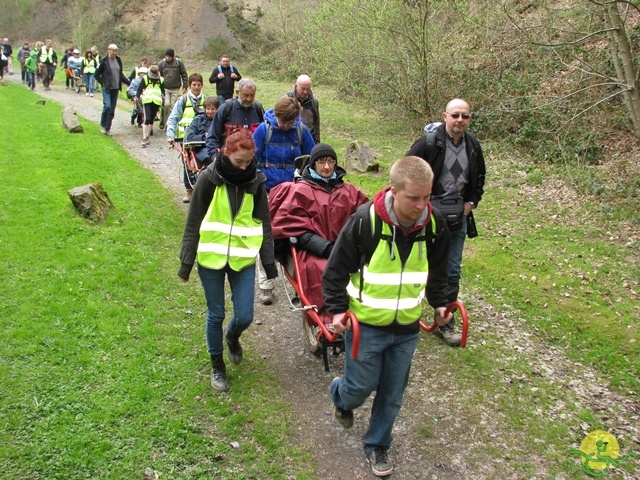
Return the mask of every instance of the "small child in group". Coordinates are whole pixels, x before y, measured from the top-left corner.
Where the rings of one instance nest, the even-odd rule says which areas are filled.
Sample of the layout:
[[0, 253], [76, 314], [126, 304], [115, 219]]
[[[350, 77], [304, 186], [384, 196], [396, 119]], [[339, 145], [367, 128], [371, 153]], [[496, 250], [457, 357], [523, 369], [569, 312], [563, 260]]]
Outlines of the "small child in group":
[[141, 100], [137, 96], [138, 88], [148, 72], [147, 67], [138, 67], [138, 77], [133, 79], [127, 90], [127, 97], [132, 100], [133, 104], [131, 115], [131, 125], [137, 125], [138, 128], [142, 128], [142, 125], [144, 117], [144, 113]]
[[37, 55], [38, 57], [38, 51], [34, 49], [30, 51], [29, 57], [25, 60], [26, 78], [26, 82], [27, 86], [30, 90], [35, 91], [36, 85], [36, 74], [38, 66]]
[[[220, 102], [218, 98], [213, 96], [205, 97], [204, 105], [205, 111], [205, 115], [196, 115], [188, 129], [186, 135], [185, 143], [201, 142], [205, 142], [210, 126], [217, 111], [220, 106]], [[210, 159], [208, 155], [207, 150], [204, 146], [195, 148], [196, 158], [200, 167], [205, 167], [210, 163]]]

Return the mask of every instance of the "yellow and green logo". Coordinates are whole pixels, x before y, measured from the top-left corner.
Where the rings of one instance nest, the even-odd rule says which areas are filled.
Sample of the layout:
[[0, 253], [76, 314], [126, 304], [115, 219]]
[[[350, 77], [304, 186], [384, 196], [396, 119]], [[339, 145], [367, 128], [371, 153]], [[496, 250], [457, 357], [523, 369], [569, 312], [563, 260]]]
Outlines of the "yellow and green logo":
[[596, 430], [585, 436], [580, 445], [580, 450], [571, 450], [569, 454], [576, 454], [582, 456], [586, 472], [593, 476], [602, 476], [608, 471], [611, 466], [616, 467], [629, 458], [637, 455], [632, 451], [619, 459], [620, 447], [616, 438], [608, 432], [600, 430]]

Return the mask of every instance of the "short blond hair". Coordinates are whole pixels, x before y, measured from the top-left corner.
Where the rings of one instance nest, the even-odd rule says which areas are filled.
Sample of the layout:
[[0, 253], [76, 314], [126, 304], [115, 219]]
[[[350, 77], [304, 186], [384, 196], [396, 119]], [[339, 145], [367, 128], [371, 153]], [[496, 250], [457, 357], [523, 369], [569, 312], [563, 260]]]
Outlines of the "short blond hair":
[[405, 156], [394, 163], [391, 168], [390, 173], [390, 178], [391, 186], [398, 191], [403, 190], [406, 182], [416, 183], [420, 185], [432, 185], [434, 176], [432, 169], [426, 161], [416, 156]]

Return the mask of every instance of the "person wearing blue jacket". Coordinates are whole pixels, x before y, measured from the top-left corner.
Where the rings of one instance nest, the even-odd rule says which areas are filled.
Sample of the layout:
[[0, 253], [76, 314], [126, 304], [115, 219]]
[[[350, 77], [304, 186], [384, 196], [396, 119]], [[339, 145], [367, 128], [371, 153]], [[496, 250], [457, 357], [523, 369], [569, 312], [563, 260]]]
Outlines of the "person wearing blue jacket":
[[[304, 155], [310, 155], [315, 143], [309, 130], [302, 122], [300, 115], [301, 106], [295, 98], [283, 96], [272, 109], [265, 113], [264, 120], [253, 133], [256, 146], [256, 152], [255, 156], [258, 162], [258, 167], [266, 177], [266, 187], [267, 191], [281, 183], [293, 181], [294, 173], [296, 168], [294, 162], [297, 157]], [[266, 273], [259, 268], [260, 300], [264, 306], [273, 304], [272, 291], [274, 287], [274, 282], [267, 279]]]
[[296, 99], [289, 97], [282, 97], [276, 104], [274, 108], [265, 112], [265, 119], [258, 127], [253, 134], [257, 149], [256, 154], [258, 166], [267, 178], [266, 188], [268, 190], [283, 182], [293, 181], [293, 176], [295, 169], [294, 160], [301, 155], [309, 155], [315, 143], [311, 134], [307, 127], [302, 124], [300, 113], [301, 106]]

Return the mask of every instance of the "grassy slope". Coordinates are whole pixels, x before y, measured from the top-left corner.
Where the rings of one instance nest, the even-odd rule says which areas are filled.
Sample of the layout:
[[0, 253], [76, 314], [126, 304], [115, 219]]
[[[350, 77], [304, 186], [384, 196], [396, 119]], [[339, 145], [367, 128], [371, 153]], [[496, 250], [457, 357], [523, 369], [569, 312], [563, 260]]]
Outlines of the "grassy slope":
[[[133, 162], [115, 142], [98, 134], [98, 126], [87, 124], [87, 135], [70, 135], [61, 129], [60, 107], [50, 102], [43, 106], [33, 104], [38, 97], [18, 86], [2, 87], [0, 124], [11, 131], [0, 166], [0, 177], [5, 180], [2, 194], [0, 255], [4, 260], [0, 276], [3, 341], [0, 347], [0, 467], [5, 478], [141, 478], [146, 466], [162, 472], [165, 478], [254, 478], [267, 471], [275, 478], [287, 475], [287, 471], [306, 471], [300, 464], [304, 456], [282, 443], [286, 435], [285, 421], [269, 413], [288, 408], [278, 403], [274, 380], [261, 371], [259, 381], [253, 365], [230, 368], [234, 389], [229, 395], [211, 396], [203, 331], [201, 293], [197, 281], [183, 287], [175, 276], [184, 215], [154, 176]], [[91, 225], [75, 214], [66, 190], [96, 180], [101, 181], [117, 208], [104, 225]], [[289, 455], [292, 463], [284, 466], [276, 459]], [[240, 443], [238, 450], [229, 446], [232, 440]]]
[[[137, 473], [147, 465], [176, 478], [195, 478], [197, 471], [241, 478], [230, 466], [239, 462], [250, 474], [266, 466], [251, 455], [267, 447], [280, 456], [289, 447], [279, 442], [246, 446], [252, 452], [230, 450], [227, 443], [242, 436], [260, 438], [262, 413], [273, 382], [259, 386], [240, 365], [235, 374], [246, 378], [228, 401], [210, 397], [207, 385], [200, 312], [194, 312], [192, 323], [184, 320], [193, 306], [202, 304], [197, 287], [178, 288], [173, 281], [182, 218], [155, 181], [108, 141], [92, 135], [90, 144], [82, 137], [64, 136], [75, 151], [99, 151], [102, 155], [80, 154], [75, 158], [92, 158], [80, 169], [67, 160], [63, 150], [25, 148], [23, 139], [32, 134], [43, 113], [10, 106], [2, 96], [2, 112], [16, 112], [2, 118], [24, 118], [29, 122], [10, 139], [9, 149], [25, 162], [45, 158], [66, 169], [46, 167], [42, 191], [32, 191], [42, 160], [18, 173], [15, 165], [2, 164], [3, 178], [11, 178], [11, 188], [1, 194], [7, 207], [0, 215], [3, 226], [43, 233], [36, 245], [45, 252], [46, 262], [29, 246], [0, 242], [3, 256], [12, 259], [3, 275], [6, 328], [13, 341], [2, 348], [3, 416], [8, 422], [2, 447], [17, 472], [24, 472], [25, 463], [39, 473], [66, 457], [55, 449], [72, 452], [97, 439], [103, 443], [104, 457], [87, 459], [88, 463], [117, 461], [117, 468]], [[616, 226], [593, 202], [553, 202], [556, 182], [552, 171], [530, 176], [528, 164], [503, 153], [500, 144], [482, 141], [489, 158], [487, 192], [477, 215], [481, 237], [469, 242], [465, 257], [464, 287], [503, 311], [519, 316], [537, 341], [560, 345], [571, 358], [593, 366], [620, 391], [639, 390], [639, 369], [637, 280], [640, 276], [632, 238], [615, 238]], [[329, 89], [317, 84], [313, 89], [322, 102], [323, 138], [341, 152], [352, 138], [368, 141], [379, 152], [384, 171], [379, 175], [350, 176], [351, 181], [371, 194], [387, 182], [387, 167], [405, 151], [419, 132], [410, 133], [401, 122], [389, 122], [376, 113], [340, 103]], [[575, 472], [575, 466], [562, 464], [556, 452], [566, 446], [566, 426], [553, 426], [541, 419], [532, 425], [527, 413], [511, 411], [514, 401], [534, 403], [539, 400], [509, 391], [496, 406], [507, 417], [507, 425], [532, 438], [546, 435], [547, 444], [530, 446], [564, 471]], [[496, 390], [494, 378], [505, 365], [495, 362], [492, 349], [500, 348], [499, 339], [489, 340], [485, 346], [446, 356], [457, 379], [471, 382], [479, 399], [492, 397]], [[104, 228], [89, 227], [74, 216], [64, 190], [100, 178], [119, 209]], [[288, 86], [258, 78], [258, 97], [268, 109]], [[48, 114], [51, 145], [61, 143], [58, 110]], [[35, 200], [46, 198], [46, 211], [27, 222]], [[527, 365], [516, 359], [505, 367], [516, 376], [529, 372]], [[597, 412], [577, 412], [594, 426], [603, 425]], [[29, 106], [35, 97], [19, 91], [15, 100]], [[50, 438], [40, 450], [27, 447], [42, 436]], [[55, 297], [56, 302], [41, 310], [39, 298]], [[265, 426], [279, 433], [276, 438], [286, 435], [286, 425]], [[89, 409], [77, 392], [93, 394]], [[219, 462], [210, 460], [213, 451], [229, 456]], [[289, 471], [296, 471], [300, 456], [293, 454]], [[27, 412], [34, 421], [26, 425], [20, 420]], [[95, 438], [82, 438], [87, 429], [95, 432]], [[78, 425], [70, 436], [67, 420]], [[105, 465], [89, 465], [86, 470], [102, 469]], [[43, 322], [52, 326], [50, 331], [42, 329]], [[146, 237], [155, 229], [153, 243]], [[59, 453], [43, 460], [48, 451]], [[94, 279], [96, 271], [109, 272]], [[145, 289], [130, 288], [144, 282]], [[150, 225], [149, 217], [162, 220]], [[38, 321], [27, 322], [36, 312]], [[475, 341], [486, 340], [479, 332]], [[157, 283], [158, 275], [169, 280]]]

